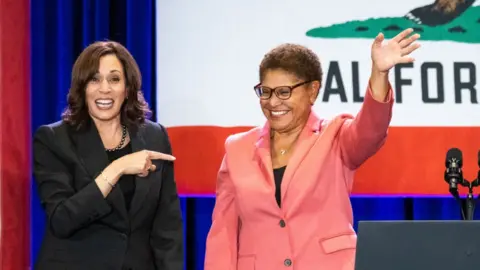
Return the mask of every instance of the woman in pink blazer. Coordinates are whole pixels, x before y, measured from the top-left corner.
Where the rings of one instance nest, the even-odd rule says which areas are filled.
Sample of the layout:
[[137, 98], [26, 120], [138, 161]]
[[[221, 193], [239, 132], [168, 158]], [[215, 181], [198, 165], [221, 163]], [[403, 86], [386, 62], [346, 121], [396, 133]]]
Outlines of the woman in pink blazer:
[[413, 29], [407, 29], [383, 44], [384, 36], [380, 33], [374, 40], [371, 51], [372, 71], [361, 110], [356, 117], [341, 115], [329, 121], [317, 117], [311, 109], [318, 95], [322, 80], [322, 72], [320, 62], [314, 52], [300, 45], [284, 44], [266, 54], [260, 66], [260, 83], [254, 88], [267, 121], [264, 126], [255, 128], [247, 132], [230, 136], [225, 143], [225, 155], [218, 174], [217, 193], [212, 225], [206, 242], [205, 270], [278, 270], [282, 269], [309, 270], [354, 270], [356, 236], [353, 226], [352, 210], [349, 197], [355, 170], [366, 160], [378, 151], [385, 141], [392, 113], [393, 95], [388, 79], [388, 71], [398, 63], [409, 63], [415, 61], [408, 55], [418, 48], [418, 34], [412, 35]]

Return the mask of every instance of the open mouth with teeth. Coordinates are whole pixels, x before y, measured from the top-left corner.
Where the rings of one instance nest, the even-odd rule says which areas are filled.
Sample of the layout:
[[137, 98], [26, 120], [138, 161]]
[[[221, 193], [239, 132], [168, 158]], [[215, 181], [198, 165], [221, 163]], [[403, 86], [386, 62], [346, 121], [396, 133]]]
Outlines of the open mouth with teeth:
[[99, 99], [95, 100], [96, 107], [102, 110], [106, 110], [112, 108], [114, 103], [114, 100], [112, 99]]
[[271, 116], [275, 118], [277, 118], [281, 117], [285, 115], [290, 111], [286, 110], [278, 110], [276, 111], [270, 111]]

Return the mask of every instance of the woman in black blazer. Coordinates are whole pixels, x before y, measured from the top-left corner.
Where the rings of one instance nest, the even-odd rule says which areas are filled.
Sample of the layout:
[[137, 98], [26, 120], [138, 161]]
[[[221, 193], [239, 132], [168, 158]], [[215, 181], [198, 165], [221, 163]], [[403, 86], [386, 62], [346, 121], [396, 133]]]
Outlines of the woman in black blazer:
[[75, 62], [72, 73], [71, 87], [68, 96], [68, 106], [62, 116], [62, 121], [41, 127], [36, 131], [33, 144], [34, 158], [34, 174], [42, 204], [48, 216], [48, 225], [40, 253], [34, 269], [45, 270], [67, 269], [72, 270], [125, 270], [183, 270], [183, 256], [182, 217], [174, 177], [170, 142], [164, 127], [146, 119], [150, 113], [141, 91], [141, 74], [135, 61], [126, 48], [115, 42], [97, 42], [86, 48]]

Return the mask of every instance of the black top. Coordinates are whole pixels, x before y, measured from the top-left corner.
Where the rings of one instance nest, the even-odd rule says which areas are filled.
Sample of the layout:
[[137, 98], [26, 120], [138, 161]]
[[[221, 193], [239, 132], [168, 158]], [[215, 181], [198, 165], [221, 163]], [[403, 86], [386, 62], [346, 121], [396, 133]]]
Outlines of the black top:
[[[119, 179], [118, 184], [121, 189], [124, 196], [127, 211], [129, 211], [131, 202], [135, 191], [135, 186], [134, 175], [124, 175]], [[129, 154], [132, 153], [132, 149], [130, 141], [126, 146], [120, 149], [113, 151], [107, 151], [108, 158], [110, 162], [110, 163], [117, 159]]]
[[[95, 180], [110, 162], [95, 124], [86, 125], [80, 130], [62, 121], [47, 125], [42, 125], [35, 133], [33, 143], [33, 172], [42, 205], [48, 219], [48, 225], [42, 238], [42, 245], [32, 269], [39, 270], [95, 270], [116, 269], [151, 270], [155, 269], [184, 270], [184, 236], [182, 222], [182, 214], [175, 184], [173, 162], [162, 160], [153, 160], [157, 168], [139, 181], [135, 180], [134, 192], [129, 211], [127, 213], [123, 192], [134, 187], [128, 188], [129, 177], [125, 177], [105, 198]], [[144, 149], [171, 154], [171, 147], [166, 129], [160, 124], [145, 120], [142, 124], [129, 131], [131, 144], [114, 156], [121, 156], [127, 153], [140, 151]]]
[[276, 201], [280, 208], [281, 206], [281, 184], [286, 167], [286, 166], [278, 168], [277, 168], [273, 170], [274, 176], [275, 186], [276, 188], [275, 193]]

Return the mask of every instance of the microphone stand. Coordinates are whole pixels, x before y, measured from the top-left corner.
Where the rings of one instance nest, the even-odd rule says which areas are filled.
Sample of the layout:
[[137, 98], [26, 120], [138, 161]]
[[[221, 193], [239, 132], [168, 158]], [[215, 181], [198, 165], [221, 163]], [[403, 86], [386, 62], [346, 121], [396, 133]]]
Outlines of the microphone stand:
[[458, 190], [458, 185], [469, 187], [471, 186], [470, 182], [464, 178], [463, 179], [463, 174], [461, 168], [462, 167], [458, 168], [458, 166], [452, 166], [451, 168], [447, 166], [447, 170], [445, 171], [444, 178], [449, 184], [449, 191], [451, 195], [455, 198], [458, 203], [460, 207], [462, 219], [466, 221], [465, 208], [463, 203]]
[[461, 182], [461, 185], [468, 188], [468, 192], [467, 196], [465, 200], [465, 204], [466, 205], [462, 206], [462, 210], [465, 214], [463, 218], [465, 220], [473, 220], [474, 216], [475, 206], [475, 199], [473, 194], [473, 190], [475, 186], [476, 187], [480, 185], [480, 181], [478, 179], [480, 178], [477, 178], [477, 179], [471, 182], [465, 179]]
[[[461, 167], [461, 157], [457, 163], [455, 158], [452, 158], [451, 167], [449, 164], [449, 159], [447, 159], [447, 169], [444, 174], [444, 178], [449, 184], [449, 191], [453, 197], [457, 200], [460, 206], [463, 220], [473, 220], [474, 216], [475, 205], [475, 201], [473, 193], [473, 188], [479, 186], [480, 186], [480, 169], [477, 174], [477, 179], [471, 182], [464, 178], [463, 177], [463, 173]], [[460, 185], [468, 188], [468, 193], [465, 201], [464, 205], [458, 191], [458, 185]], [[480, 166], [480, 150], [479, 152], [479, 168]], [[476, 197], [480, 199], [480, 195]]]
[[[473, 188], [479, 186], [480, 184], [480, 171], [479, 171], [477, 179], [476, 179], [470, 183], [469, 182], [468, 189], [468, 194], [466, 200], [466, 220], [473, 220], [474, 216], [475, 205], [475, 201], [473, 193]], [[480, 196], [477, 196], [478, 199]]]
[[475, 203], [473, 195], [473, 187], [472, 183], [469, 183], [468, 188], [468, 193], [466, 199], [466, 207], [465, 211], [466, 215], [465, 220], [473, 220], [474, 211], [475, 207]]

